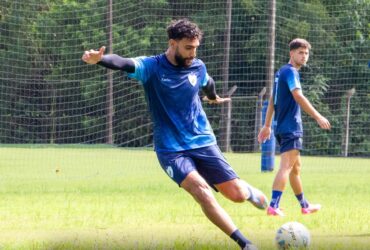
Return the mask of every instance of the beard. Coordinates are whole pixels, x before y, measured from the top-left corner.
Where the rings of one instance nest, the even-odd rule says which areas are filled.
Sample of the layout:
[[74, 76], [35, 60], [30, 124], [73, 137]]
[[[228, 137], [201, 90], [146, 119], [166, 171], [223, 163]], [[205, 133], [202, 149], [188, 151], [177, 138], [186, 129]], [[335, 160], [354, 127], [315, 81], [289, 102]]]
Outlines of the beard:
[[177, 66], [182, 67], [190, 67], [194, 58], [185, 58], [181, 56], [178, 52], [178, 50], [176, 50], [175, 57], [174, 57], [177, 64]]

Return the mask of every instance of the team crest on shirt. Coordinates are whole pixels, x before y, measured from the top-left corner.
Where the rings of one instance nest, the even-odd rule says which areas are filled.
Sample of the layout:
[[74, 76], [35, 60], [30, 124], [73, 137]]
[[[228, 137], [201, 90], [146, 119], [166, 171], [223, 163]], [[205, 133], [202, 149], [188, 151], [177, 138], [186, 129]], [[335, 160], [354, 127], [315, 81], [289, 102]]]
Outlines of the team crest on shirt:
[[197, 77], [194, 73], [190, 73], [188, 76], [188, 78], [189, 82], [193, 85], [191, 86], [195, 86], [197, 82]]

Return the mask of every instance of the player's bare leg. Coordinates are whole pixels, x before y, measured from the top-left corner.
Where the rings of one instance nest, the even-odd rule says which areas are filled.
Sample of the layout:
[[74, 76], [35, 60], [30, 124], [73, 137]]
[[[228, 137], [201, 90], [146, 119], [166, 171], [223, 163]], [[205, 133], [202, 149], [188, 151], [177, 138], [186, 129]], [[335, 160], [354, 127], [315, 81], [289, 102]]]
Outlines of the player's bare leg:
[[295, 195], [301, 194], [303, 191], [302, 183], [300, 174], [301, 172], [301, 162], [300, 155], [298, 154], [294, 165], [289, 175], [289, 178], [290, 184]]
[[218, 190], [227, 198], [235, 202], [240, 202], [249, 201], [253, 205], [259, 209], [263, 210], [267, 208], [268, 203], [267, 198], [261, 191], [255, 188], [243, 180], [239, 179], [235, 179], [219, 184], [215, 185]]
[[210, 187], [204, 179], [195, 171], [190, 173], [181, 184], [182, 189], [183, 188], [192, 195], [194, 199], [198, 202], [202, 209], [202, 210], [209, 220], [219, 228], [226, 234], [232, 238], [244, 249], [257, 249], [252, 243], [243, 236], [234, 223], [231, 218], [226, 212], [219, 204], [215, 198]]
[[280, 167], [275, 177], [273, 184], [273, 190], [277, 190], [284, 191], [287, 183], [288, 182], [291, 171], [297, 160], [297, 156], [299, 155], [299, 151], [297, 150], [291, 150], [281, 154]]
[[311, 204], [305, 199], [303, 191], [303, 187], [300, 174], [301, 172], [301, 161], [300, 154], [298, 154], [297, 159], [289, 176], [290, 184], [293, 190], [293, 191], [297, 198], [301, 206], [301, 210], [302, 214], [309, 214], [314, 213], [321, 209], [321, 205], [319, 204]]
[[282, 194], [285, 190], [291, 172], [294, 165], [297, 160], [297, 158], [299, 151], [294, 149], [283, 153], [281, 155], [280, 163], [280, 167], [275, 177], [272, 188], [273, 190], [272, 198], [267, 213], [268, 215], [279, 216], [284, 216], [284, 213], [280, 210], [279, 205], [280, 199]]
[[235, 225], [232, 221], [230, 217], [222, 207], [218, 203], [213, 194], [211, 189], [204, 179], [195, 171], [194, 171], [189, 174], [181, 184], [181, 187], [188, 191], [199, 204], [207, 217], [218, 227], [225, 233], [229, 235], [238, 228]]

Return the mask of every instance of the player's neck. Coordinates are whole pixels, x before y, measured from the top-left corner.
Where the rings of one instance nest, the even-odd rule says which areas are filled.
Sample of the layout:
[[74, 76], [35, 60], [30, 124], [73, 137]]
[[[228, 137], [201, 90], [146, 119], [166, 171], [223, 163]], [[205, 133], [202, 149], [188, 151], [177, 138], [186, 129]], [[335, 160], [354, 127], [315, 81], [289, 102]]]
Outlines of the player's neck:
[[296, 67], [297, 71], [301, 69], [300, 68], [303, 66], [301, 65], [299, 65], [293, 62], [293, 60], [289, 60], [289, 64], [291, 64], [295, 69]]
[[175, 59], [174, 53], [171, 52], [170, 49], [167, 49], [166, 53], [165, 51], [165, 55], [167, 59], [172, 65], [177, 66], [178, 66], [178, 65]]

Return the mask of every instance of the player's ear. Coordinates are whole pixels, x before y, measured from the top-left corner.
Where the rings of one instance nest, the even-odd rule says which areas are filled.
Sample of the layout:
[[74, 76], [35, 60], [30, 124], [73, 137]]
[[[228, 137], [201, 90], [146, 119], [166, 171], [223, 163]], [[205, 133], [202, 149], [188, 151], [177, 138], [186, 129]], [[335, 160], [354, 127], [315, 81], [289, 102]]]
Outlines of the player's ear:
[[176, 43], [177, 43], [175, 39], [170, 39], [169, 42], [169, 47], [175, 47]]
[[289, 54], [291, 58], [295, 53], [296, 53], [297, 49], [292, 49], [294, 50], [290, 50]]

